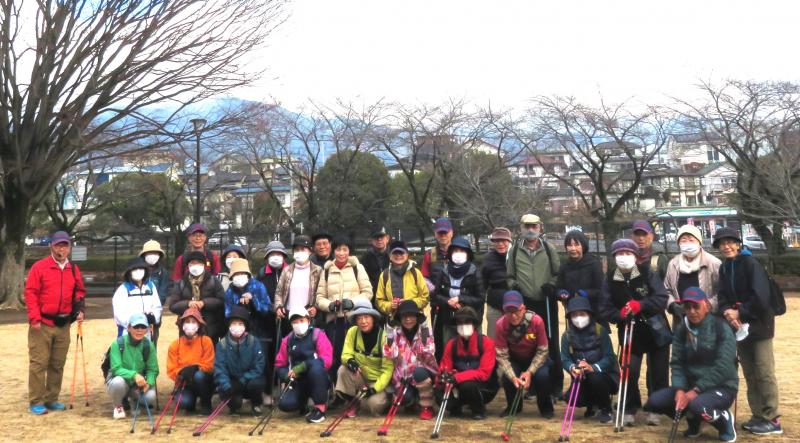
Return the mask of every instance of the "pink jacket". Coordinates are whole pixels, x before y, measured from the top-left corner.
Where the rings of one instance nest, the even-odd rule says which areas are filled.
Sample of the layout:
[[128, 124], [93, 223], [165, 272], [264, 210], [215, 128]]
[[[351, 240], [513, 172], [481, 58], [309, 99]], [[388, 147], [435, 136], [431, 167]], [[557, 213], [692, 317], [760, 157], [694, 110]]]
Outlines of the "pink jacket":
[[[316, 343], [316, 351], [317, 357], [321, 359], [326, 370], [330, 368], [332, 364], [332, 357], [333, 353], [332, 346], [324, 331], [317, 328], [311, 329]], [[288, 343], [294, 334], [293, 332], [283, 338], [280, 349], [275, 361], [275, 368], [287, 367], [289, 364]]]
[[392, 375], [392, 383], [398, 393], [401, 388], [402, 380], [411, 377], [416, 367], [422, 367], [434, 374], [438, 374], [438, 367], [435, 357], [435, 347], [433, 335], [427, 323], [420, 325], [412, 343], [408, 341], [400, 326], [390, 329], [387, 335], [389, 338], [384, 346], [384, 357], [392, 359], [394, 366], [394, 371]]

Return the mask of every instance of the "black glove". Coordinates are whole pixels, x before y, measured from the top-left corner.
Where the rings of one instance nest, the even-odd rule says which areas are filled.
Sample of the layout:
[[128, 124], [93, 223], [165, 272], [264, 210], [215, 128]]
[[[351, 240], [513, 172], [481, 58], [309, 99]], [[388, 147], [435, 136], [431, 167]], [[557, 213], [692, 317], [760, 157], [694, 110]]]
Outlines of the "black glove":
[[343, 312], [344, 311], [349, 311], [353, 309], [354, 307], [354, 302], [353, 304], [352, 300], [346, 299], [341, 302]]
[[668, 307], [668, 311], [675, 316], [681, 319], [685, 316], [685, 313], [683, 307], [678, 303], [673, 303]]
[[367, 386], [369, 385], [365, 385], [361, 388], [361, 392], [365, 394], [364, 395], [365, 397], [369, 397], [377, 393], [377, 391], [372, 387]]
[[332, 312], [340, 311], [341, 303], [339, 300], [334, 300], [336, 301], [331, 302], [329, 306], [329, 310]]
[[188, 383], [192, 382], [197, 371], [199, 371], [199, 365], [188, 365], [181, 369], [178, 374], [179, 378], [185, 382]]
[[155, 325], [156, 323], [156, 319], [154, 315], [155, 314], [149, 313], [145, 315], [149, 325]]
[[443, 382], [447, 384], [455, 384], [455, 378], [454, 373], [447, 372], [443, 372], [441, 376]]
[[549, 283], [545, 283], [540, 288], [543, 296], [551, 299], [555, 298], [556, 294], [556, 288], [553, 284]]
[[346, 363], [346, 367], [352, 372], [354, 372], [354, 373], [358, 371], [360, 367], [358, 363], [354, 358], [350, 358]]
[[227, 388], [223, 389], [219, 392], [219, 396], [221, 400], [227, 400], [231, 399], [233, 394], [233, 390], [231, 386]]

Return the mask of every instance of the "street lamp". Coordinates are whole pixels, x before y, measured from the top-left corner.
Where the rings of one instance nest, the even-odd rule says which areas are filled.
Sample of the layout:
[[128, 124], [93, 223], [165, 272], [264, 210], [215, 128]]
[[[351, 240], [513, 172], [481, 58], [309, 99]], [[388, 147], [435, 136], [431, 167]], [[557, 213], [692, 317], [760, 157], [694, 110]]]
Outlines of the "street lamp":
[[193, 125], [196, 138], [196, 160], [195, 164], [196, 174], [196, 202], [194, 222], [196, 223], [200, 223], [201, 211], [201, 193], [200, 189], [201, 183], [200, 160], [200, 136], [207, 120], [200, 118], [190, 120]]

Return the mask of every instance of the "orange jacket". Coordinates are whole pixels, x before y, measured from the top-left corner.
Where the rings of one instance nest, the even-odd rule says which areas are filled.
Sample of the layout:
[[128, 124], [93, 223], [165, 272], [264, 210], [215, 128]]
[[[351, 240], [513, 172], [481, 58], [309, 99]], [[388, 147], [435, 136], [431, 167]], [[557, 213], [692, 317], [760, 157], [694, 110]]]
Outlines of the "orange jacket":
[[214, 355], [214, 346], [211, 340], [208, 336], [200, 336], [190, 341], [185, 336], [181, 336], [176, 340], [172, 342], [168, 350], [167, 369], [168, 376], [173, 380], [177, 379], [178, 373], [181, 369], [187, 366], [197, 364], [202, 371], [209, 373], [213, 373]]

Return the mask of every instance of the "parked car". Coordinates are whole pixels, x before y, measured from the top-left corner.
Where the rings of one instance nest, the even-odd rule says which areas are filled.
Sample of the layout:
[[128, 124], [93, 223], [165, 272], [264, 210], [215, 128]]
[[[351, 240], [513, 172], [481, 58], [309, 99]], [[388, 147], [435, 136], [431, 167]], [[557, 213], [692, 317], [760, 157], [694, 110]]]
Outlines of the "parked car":
[[743, 244], [750, 249], [755, 250], [765, 250], [766, 246], [760, 236], [750, 235], [744, 237]]

